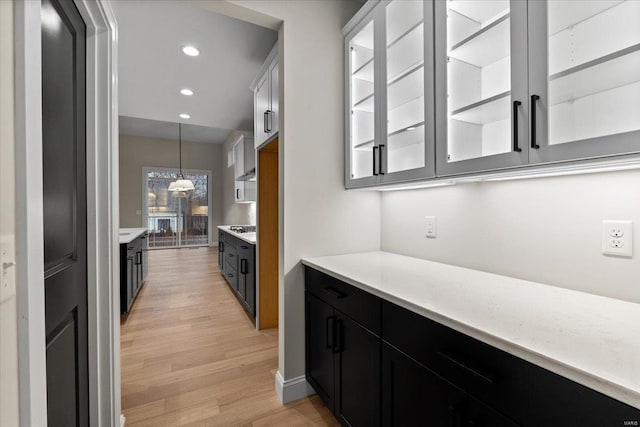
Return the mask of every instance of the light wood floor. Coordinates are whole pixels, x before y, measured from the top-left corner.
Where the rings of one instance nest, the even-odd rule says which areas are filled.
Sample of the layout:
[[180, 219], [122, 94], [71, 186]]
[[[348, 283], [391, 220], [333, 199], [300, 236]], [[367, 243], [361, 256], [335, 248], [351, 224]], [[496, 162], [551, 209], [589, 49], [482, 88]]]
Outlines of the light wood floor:
[[217, 269], [217, 252], [215, 248], [149, 251], [149, 275], [128, 317], [121, 322], [122, 407], [127, 426], [292, 426], [339, 425], [316, 395], [282, 406], [274, 390], [274, 376], [277, 368], [278, 346], [277, 329], [257, 332]]

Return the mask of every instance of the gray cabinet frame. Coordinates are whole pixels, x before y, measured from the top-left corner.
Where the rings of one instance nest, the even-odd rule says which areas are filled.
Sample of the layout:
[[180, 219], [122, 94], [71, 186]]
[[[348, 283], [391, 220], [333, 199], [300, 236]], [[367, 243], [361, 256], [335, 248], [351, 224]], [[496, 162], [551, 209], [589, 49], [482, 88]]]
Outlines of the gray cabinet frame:
[[[351, 29], [345, 37], [344, 46], [345, 76], [345, 188], [358, 188], [386, 184], [420, 180], [435, 177], [435, 145], [434, 78], [433, 1], [427, 0], [423, 1], [424, 49], [424, 101], [425, 123], [424, 130], [425, 158], [423, 167], [391, 173], [386, 173], [387, 158], [388, 153], [386, 140], [387, 136], [387, 98], [386, 47], [386, 7], [391, 1], [385, 0], [379, 2], [356, 26]], [[352, 39], [367, 25], [374, 21], [374, 141], [371, 155], [374, 156], [374, 147], [382, 148], [381, 166], [376, 158], [375, 163], [382, 173], [360, 178], [351, 178], [352, 157], [351, 136], [351, 60], [349, 45]]]

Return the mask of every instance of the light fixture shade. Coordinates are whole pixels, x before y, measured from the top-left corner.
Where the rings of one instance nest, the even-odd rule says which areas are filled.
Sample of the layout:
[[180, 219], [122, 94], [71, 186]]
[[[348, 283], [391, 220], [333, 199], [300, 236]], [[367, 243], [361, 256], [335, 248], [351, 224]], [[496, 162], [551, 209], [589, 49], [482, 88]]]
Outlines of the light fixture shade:
[[185, 192], [194, 190], [195, 187], [192, 181], [188, 179], [180, 178], [175, 181], [170, 183], [168, 190], [174, 192]]

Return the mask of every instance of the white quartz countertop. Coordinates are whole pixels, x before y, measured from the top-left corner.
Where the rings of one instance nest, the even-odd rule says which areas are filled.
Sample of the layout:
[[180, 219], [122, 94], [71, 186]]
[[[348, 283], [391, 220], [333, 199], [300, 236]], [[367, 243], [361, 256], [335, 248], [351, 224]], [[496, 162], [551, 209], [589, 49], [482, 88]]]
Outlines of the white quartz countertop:
[[459, 331], [640, 409], [640, 304], [633, 303], [489, 273], [385, 252], [372, 252], [302, 259], [302, 263]]
[[131, 242], [144, 233], [147, 232], [147, 228], [119, 228], [119, 244], [127, 244]]
[[255, 245], [256, 243], [256, 232], [238, 233], [230, 230], [231, 226], [225, 225], [223, 226], [218, 226], [218, 228], [248, 243]]

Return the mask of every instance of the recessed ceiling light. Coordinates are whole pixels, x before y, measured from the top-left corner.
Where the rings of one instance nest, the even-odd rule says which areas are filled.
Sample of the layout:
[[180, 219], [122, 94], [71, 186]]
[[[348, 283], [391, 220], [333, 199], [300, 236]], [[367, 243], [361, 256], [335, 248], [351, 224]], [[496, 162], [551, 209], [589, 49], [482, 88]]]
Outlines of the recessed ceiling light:
[[199, 55], [200, 53], [198, 49], [193, 46], [189, 45], [188, 45], [182, 48], [183, 53], [189, 56], [193, 56], [194, 57]]
[[179, 113], [179, 117], [183, 119], [190, 119], [190, 115], [185, 113], [181, 113], [180, 115]]
[[186, 96], [190, 96], [194, 94], [194, 92], [190, 89], [186, 88], [184, 88], [180, 90], [180, 93]]

